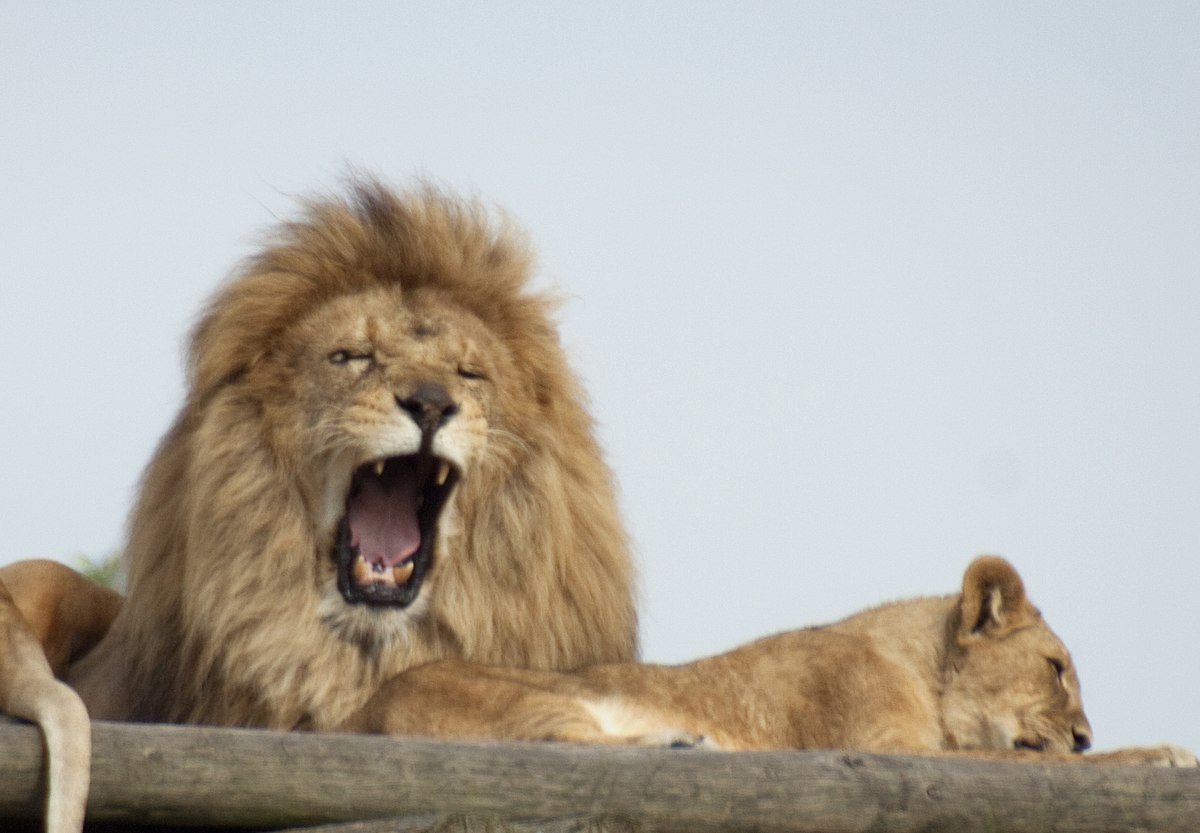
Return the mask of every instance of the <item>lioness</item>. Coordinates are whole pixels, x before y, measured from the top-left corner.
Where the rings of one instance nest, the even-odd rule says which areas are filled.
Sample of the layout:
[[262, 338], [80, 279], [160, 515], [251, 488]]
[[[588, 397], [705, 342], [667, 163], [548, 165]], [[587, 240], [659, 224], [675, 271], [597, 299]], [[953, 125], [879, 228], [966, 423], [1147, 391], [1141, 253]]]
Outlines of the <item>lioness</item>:
[[482, 736], [612, 743], [661, 743], [689, 739], [727, 750], [846, 747], [896, 753], [960, 752], [1005, 757], [1195, 766], [1196, 756], [1175, 746], [1132, 748], [1081, 756], [1092, 744], [1092, 731], [1082, 707], [1079, 683], [1068, 651], [1027, 598], [1018, 572], [1005, 559], [983, 555], [967, 567], [960, 594], [903, 601], [872, 608], [834, 624], [772, 635], [719, 655], [678, 666], [627, 663], [603, 664], [572, 674], [501, 668], [466, 667], [460, 662], [440, 662], [413, 669], [388, 683], [350, 725], [362, 731], [449, 736]]

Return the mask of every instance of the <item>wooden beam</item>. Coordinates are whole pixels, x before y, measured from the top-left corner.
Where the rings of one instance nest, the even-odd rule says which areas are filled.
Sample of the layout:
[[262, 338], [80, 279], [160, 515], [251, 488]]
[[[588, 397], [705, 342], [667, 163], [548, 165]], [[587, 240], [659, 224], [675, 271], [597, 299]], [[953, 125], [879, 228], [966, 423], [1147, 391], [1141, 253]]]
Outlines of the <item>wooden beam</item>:
[[[93, 726], [93, 782], [89, 820], [138, 824], [272, 828], [413, 816], [454, 814], [513, 819], [608, 817], [643, 821], [660, 831], [757, 831], [787, 833], [927, 832], [1092, 833], [1133, 830], [1190, 833], [1200, 830], [1200, 770], [1082, 764], [1027, 764], [830, 751], [739, 753], [488, 742], [444, 742], [412, 738], [272, 732], [194, 727], [130, 725], [99, 722]], [[43, 786], [40, 736], [32, 726], [9, 723], [0, 726], [0, 818], [32, 818], [40, 813]]]

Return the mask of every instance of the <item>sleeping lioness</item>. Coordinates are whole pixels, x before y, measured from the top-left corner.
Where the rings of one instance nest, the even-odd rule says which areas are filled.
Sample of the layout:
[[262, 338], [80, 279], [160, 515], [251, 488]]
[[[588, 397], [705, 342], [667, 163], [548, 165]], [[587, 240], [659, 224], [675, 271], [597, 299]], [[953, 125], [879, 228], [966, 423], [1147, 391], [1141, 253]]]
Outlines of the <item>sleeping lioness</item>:
[[393, 680], [357, 717], [357, 729], [387, 733], [650, 744], [693, 743], [729, 750], [845, 747], [896, 753], [963, 752], [978, 756], [1196, 766], [1196, 756], [1175, 746], [1129, 748], [1084, 756], [1093, 734], [1082, 707], [1079, 684], [1068, 651], [1028, 600], [1017, 571], [1002, 558], [983, 556], [968, 566], [959, 595], [913, 599], [876, 607], [836, 623], [763, 638], [723, 654], [677, 666], [620, 663], [599, 665], [577, 673], [556, 673], [440, 662], [418, 667]]

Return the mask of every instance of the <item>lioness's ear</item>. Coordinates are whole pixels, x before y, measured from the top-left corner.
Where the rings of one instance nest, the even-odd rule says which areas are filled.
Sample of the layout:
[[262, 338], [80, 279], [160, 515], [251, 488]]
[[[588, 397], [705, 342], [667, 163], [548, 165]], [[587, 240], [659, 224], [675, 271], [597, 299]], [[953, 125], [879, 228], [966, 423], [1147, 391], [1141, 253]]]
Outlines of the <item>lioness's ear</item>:
[[1027, 623], [1034, 612], [1026, 597], [1022, 580], [1013, 566], [1002, 558], [994, 556], [981, 556], [974, 560], [965, 572], [960, 603], [961, 621], [958, 640], [962, 642], [981, 635], [996, 636]]

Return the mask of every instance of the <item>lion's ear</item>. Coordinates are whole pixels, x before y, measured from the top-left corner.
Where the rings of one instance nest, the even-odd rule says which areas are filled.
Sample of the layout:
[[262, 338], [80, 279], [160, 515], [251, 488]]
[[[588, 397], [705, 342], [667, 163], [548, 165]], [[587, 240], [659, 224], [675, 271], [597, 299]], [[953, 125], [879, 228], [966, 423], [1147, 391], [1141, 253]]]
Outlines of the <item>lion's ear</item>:
[[1021, 578], [1013, 566], [1005, 559], [994, 556], [981, 556], [974, 560], [965, 572], [960, 603], [961, 623], [959, 629], [959, 643], [983, 636], [998, 636], [1029, 623], [1037, 614], [1028, 601]]

